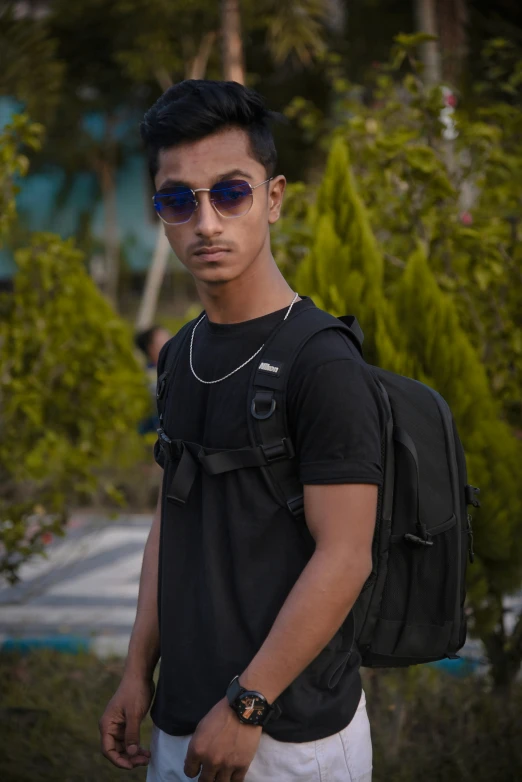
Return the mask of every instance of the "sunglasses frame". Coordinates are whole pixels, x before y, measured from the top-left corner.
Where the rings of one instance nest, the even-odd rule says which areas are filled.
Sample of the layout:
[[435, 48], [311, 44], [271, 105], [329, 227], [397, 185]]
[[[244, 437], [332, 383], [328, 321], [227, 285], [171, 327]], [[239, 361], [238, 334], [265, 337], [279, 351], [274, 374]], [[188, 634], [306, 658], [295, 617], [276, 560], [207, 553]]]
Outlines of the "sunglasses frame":
[[[155, 208], [156, 213], [165, 224], [170, 225], [181, 225], [189, 222], [199, 207], [199, 201], [195, 193], [204, 192], [210, 192], [214, 189], [215, 185], [211, 188], [199, 188], [194, 190], [190, 188], [186, 189], [193, 194], [195, 206], [189, 217], [187, 219], [180, 222], [172, 223], [164, 219], [155, 207]], [[253, 206], [253, 191], [264, 184], [272, 180], [273, 176], [254, 186], [252, 186], [247, 180], [239, 180], [245, 183], [250, 187], [252, 198], [248, 210], [240, 215], [223, 215], [217, 208], [214, 201], [210, 198], [210, 202], [218, 215], [226, 219], [234, 219], [247, 215]], [[154, 205], [155, 206], [155, 200], [158, 194], [156, 193], [152, 198]], [[169, 195], [169, 193], [165, 193], [162, 195]]]

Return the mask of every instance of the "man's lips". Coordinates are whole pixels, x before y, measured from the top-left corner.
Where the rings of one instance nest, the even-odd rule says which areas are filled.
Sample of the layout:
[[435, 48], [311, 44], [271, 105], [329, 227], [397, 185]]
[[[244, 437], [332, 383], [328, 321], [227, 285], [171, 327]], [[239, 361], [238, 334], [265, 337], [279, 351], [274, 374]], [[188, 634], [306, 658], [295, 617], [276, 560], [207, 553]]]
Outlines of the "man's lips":
[[205, 260], [217, 260], [222, 257], [230, 250], [222, 247], [211, 247], [209, 248], [202, 248], [196, 251], [195, 251], [194, 255]]

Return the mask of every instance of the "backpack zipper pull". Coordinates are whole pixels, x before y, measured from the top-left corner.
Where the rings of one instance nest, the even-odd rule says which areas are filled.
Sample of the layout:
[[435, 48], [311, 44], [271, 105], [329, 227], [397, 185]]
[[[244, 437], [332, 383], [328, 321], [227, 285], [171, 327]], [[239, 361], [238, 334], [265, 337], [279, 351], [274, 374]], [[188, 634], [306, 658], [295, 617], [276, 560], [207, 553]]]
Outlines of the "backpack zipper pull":
[[425, 525], [422, 522], [418, 521], [416, 526], [419, 533], [418, 536], [410, 533], [404, 534], [404, 539], [409, 541], [418, 545], [422, 545], [426, 547], [433, 546], [433, 541], [430, 536]]

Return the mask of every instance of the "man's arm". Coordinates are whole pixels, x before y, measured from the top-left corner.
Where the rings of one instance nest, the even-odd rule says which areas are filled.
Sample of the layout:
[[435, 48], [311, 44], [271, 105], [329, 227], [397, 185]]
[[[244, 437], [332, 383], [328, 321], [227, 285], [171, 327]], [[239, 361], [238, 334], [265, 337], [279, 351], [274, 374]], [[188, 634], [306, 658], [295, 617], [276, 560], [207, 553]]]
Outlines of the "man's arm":
[[[304, 485], [304, 504], [306, 521], [316, 543], [315, 551], [284, 603], [264, 643], [245, 671], [239, 677], [241, 686], [259, 691], [271, 702], [279, 696], [332, 639], [351, 609], [372, 569], [371, 547], [376, 518], [378, 487], [370, 484], [330, 484], [326, 485]], [[259, 744], [261, 728], [241, 724], [224, 697], [200, 723], [189, 745], [185, 765], [185, 774], [193, 779], [203, 766], [200, 782], [210, 782], [219, 773], [222, 780], [243, 780]]]
[[151, 753], [140, 746], [140, 725], [149, 710], [154, 692], [153, 675], [159, 656], [159, 632], [157, 603], [160, 524], [161, 520], [161, 488], [157, 507], [144, 551], [140, 580], [137, 613], [133, 628], [123, 677], [118, 689], [106, 708], [99, 724], [103, 754], [117, 767], [127, 769], [148, 764]]
[[242, 687], [259, 691], [271, 702], [279, 696], [332, 639], [353, 606], [372, 568], [371, 548], [376, 516], [378, 486], [369, 484], [304, 485], [304, 504], [307, 523], [316, 543], [316, 550], [283, 605], [266, 640], [247, 668], [239, 677]]
[[124, 675], [146, 678], [152, 678], [159, 656], [158, 592], [158, 574], [162, 492], [160, 488], [158, 501], [153, 521], [144, 551], [138, 597], [137, 612], [130, 640]]

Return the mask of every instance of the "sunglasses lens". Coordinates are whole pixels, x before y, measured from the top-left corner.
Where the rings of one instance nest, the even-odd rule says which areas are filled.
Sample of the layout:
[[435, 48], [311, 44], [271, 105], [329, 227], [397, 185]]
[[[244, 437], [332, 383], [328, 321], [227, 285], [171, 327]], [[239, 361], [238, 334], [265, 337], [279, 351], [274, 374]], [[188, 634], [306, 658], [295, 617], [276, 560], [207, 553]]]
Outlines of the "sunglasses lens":
[[218, 212], [227, 217], [237, 217], [246, 214], [252, 206], [253, 198], [251, 187], [248, 182], [241, 180], [230, 180], [221, 182], [213, 187], [210, 192], [210, 198]]
[[185, 188], [173, 188], [163, 192], [158, 192], [154, 197], [154, 205], [157, 212], [166, 223], [173, 224], [180, 224], [188, 221], [194, 212], [196, 207], [196, 203], [194, 199], [193, 193]]

